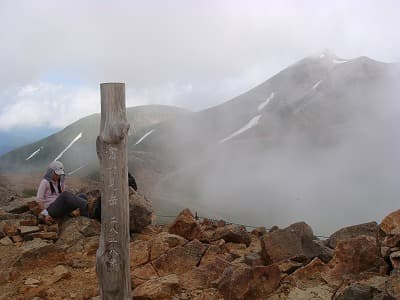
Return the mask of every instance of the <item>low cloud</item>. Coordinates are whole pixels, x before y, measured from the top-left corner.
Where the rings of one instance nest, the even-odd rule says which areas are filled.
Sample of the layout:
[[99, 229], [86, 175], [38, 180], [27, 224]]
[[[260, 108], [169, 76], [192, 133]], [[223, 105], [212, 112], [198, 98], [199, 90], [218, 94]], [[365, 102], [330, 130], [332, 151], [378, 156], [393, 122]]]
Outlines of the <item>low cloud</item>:
[[71, 123], [87, 115], [100, 111], [100, 105], [98, 92], [96, 90], [84, 87], [78, 88], [67, 87], [60, 84], [55, 84], [43, 82], [35, 82], [24, 86], [14, 88], [8, 90], [1, 95], [3, 105], [0, 109], [0, 130], [9, 130], [16, 127], [40, 127], [47, 126], [53, 128], [62, 128]]

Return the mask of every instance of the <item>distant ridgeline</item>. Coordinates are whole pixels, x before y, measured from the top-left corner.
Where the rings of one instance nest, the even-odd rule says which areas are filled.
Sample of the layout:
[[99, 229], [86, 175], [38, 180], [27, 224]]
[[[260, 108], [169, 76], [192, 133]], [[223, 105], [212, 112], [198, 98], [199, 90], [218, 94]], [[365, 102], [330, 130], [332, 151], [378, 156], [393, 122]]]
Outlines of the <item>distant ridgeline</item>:
[[[129, 108], [128, 120], [134, 123], [134, 131], [130, 133], [128, 144], [128, 166], [137, 179], [139, 188], [153, 199], [154, 206], [167, 214], [177, 212], [178, 208], [190, 207], [205, 215], [230, 216], [242, 224], [273, 224], [288, 223], [304, 219], [325, 233], [344, 224], [362, 223], [366, 215], [375, 220], [382, 218], [385, 213], [397, 207], [400, 194], [400, 187], [393, 178], [398, 178], [398, 154], [400, 150], [398, 135], [400, 80], [400, 64], [379, 62], [366, 57], [344, 59], [326, 51], [300, 60], [254, 88], [220, 105], [193, 113], [166, 106], [149, 106]], [[20, 148], [0, 157], [0, 172], [43, 171], [47, 164], [62, 153], [61, 159], [72, 176], [88, 176], [97, 170], [97, 158], [95, 152], [95, 141], [99, 131], [99, 115], [92, 115], [72, 124], [60, 132], [38, 142]], [[332, 212], [340, 212], [340, 218], [332, 217]]]

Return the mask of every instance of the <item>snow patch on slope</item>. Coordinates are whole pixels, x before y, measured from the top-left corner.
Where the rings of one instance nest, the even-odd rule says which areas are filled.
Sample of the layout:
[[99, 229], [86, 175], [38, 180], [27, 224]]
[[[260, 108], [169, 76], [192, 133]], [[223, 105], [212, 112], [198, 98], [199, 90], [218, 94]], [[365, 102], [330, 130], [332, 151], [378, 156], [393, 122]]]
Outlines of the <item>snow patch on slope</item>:
[[262, 103], [258, 106], [258, 111], [260, 111], [265, 108], [274, 97], [274, 96], [275, 95], [273, 91], [268, 98]]
[[315, 84], [314, 85], [312, 88], [312, 89], [316, 89], [322, 81], [321, 79], [320, 81], [319, 81]]
[[155, 129], [153, 129], [151, 130], [142, 136], [135, 144], [136, 145], [143, 141], [146, 137], [150, 135]]
[[220, 144], [225, 142], [246, 131], [257, 125], [262, 115], [258, 115], [254, 117], [248, 122], [248, 123], [238, 130], [227, 137], [219, 141]]
[[39, 153], [43, 147], [42, 145], [41, 147], [36, 150], [25, 159], [26, 161], [30, 159]]
[[75, 173], [81, 169], [87, 166], [89, 164], [87, 163], [83, 165], [72, 171], [67, 174], [70, 175], [71, 175]]
[[64, 153], [78, 140], [82, 137], [82, 133], [79, 133], [71, 142], [55, 159], [53, 160], [55, 161], [61, 158]]
[[333, 59], [332, 62], [335, 64], [340, 64], [345, 63], [348, 61], [346, 60]]

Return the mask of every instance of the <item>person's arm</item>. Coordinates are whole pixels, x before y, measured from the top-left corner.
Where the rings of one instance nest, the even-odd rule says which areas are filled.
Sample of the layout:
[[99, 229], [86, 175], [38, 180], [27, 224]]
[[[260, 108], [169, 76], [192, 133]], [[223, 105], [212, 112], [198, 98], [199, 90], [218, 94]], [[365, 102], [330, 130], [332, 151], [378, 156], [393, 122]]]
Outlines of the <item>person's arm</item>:
[[54, 221], [50, 215], [45, 207], [44, 202], [46, 189], [48, 188], [47, 185], [47, 181], [43, 179], [40, 184], [37, 193], [37, 197], [36, 201], [38, 204], [41, 211], [40, 214], [42, 216], [43, 220], [47, 225], [51, 225]]
[[42, 180], [38, 188], [37, 194], [36, 201], [38, 204], [41, 211], [42, 212], [44, 212], [43, 214], [45, 214], [44, 210], [47, 212], [47, 211], [44, 204], [45, 195], [46, 187], [46, 180]]

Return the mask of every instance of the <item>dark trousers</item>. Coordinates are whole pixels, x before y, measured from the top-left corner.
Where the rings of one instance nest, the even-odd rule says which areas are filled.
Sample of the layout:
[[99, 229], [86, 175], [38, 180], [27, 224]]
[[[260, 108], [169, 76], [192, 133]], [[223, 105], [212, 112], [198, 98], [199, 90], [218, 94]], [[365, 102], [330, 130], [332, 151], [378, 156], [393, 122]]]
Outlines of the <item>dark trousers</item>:
[[83, 194], [75, 195], [70, 192], [65, 191], [60, 194], [57, 198], [47, 209], [50, 216], [54, 218], [58, 218], [71, 213], [73, 211], [78, 208], [80, 209], [80, 215], [84, 216], [88, 216], [88, 203], [85, 195]]

